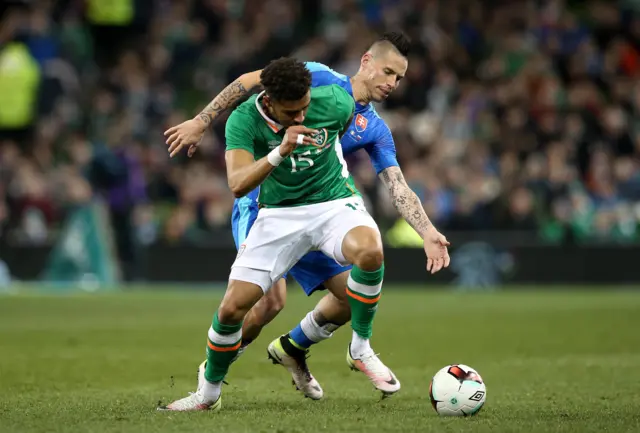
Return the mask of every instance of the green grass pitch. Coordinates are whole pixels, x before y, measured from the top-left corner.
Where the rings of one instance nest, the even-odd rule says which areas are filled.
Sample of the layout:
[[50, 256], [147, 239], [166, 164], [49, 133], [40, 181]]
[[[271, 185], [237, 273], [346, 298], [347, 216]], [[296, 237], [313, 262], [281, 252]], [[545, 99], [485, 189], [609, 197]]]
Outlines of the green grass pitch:
[[[339, 330], [331, 340], [313, 348], [309, 364], [326, 392], [324, 400], [316, 402], [305, 399], [293, 388], [285, 370], [266, 361], [267, 342], [294, 325], [314, 304], [319, 297], [306, 298], [292, 287], [286, 309], [232, 368], [224, 392], [221, 413], [164, 413], [155, 411], [158, 401], [167, 402], [194, 390], [196, 366], [204, 357], [206, 332], [221, 292], [195, 292], [187, 289], [165, 292], [146, 290], [124, 293], [67, 295], [63, 296], [21, 295], [0, 297], [0, 432], [272, 432], [565, 432], [640, 432], [640, 292], [608, 290], [594, 291], [567, 290], [519, 291], [467, 294], [427, 290], [407, 290], [389, 285], [385, 288], [374, 329], [373, 347], [394, 370], [403, 385], [398, 395], [382, 401], [365, 377], [346, 368], [345, 356], [350, 329]], [[428, 381], [438, 369], [449, 363], [466, 363], [480, 371], [487, 385], [487, 404], [476, 418], [440, 419], [428, 403]]]

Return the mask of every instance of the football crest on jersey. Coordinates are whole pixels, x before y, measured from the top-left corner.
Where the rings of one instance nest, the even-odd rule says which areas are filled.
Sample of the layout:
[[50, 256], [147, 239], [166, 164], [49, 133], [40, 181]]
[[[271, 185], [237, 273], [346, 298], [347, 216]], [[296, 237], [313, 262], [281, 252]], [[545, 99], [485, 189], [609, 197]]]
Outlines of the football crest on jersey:
[[368, 122], [367, 118], [360, 114], [357, 114], [355, 120], [355, 127], [358, 132], [363, 132], [367, 129]]
[[319, 148], [323, 148], [326, 145], [328, 137], [328, 131], [324, 128], [320, 129], [316, 134], [310, 136], [314, 141], [312, 145]]

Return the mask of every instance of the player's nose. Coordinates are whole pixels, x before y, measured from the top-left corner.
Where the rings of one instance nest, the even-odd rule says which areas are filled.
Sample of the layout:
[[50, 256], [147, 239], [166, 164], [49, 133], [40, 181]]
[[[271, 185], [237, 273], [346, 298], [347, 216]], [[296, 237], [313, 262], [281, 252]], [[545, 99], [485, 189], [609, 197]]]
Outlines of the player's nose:
[[295, 116], [297, 117], [294, 117], [294, 121], [299, 124], [302, 124], [305, 118], [305, 115], [302, 111]]

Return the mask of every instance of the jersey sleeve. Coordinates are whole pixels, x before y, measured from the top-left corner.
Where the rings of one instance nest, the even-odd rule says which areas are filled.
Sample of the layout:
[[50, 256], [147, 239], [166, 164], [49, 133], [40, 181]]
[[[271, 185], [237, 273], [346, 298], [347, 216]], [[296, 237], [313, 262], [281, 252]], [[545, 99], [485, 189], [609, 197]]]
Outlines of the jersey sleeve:
[[390, 130], [386, 124], [381, 125], [376, 127], [375, 135], [375, 139], [372, 144], [367, 145], [365, 149], [369, 156], [377, 175], [386, 168], [399, 166], [396, 155], [395, 143]]
[[312, 62], [305, 62], [305, 65], [311, 73], [312, 79], [312, 87], [317, 87], [336, 84], [342, 87], [348, 81], [348, 77], [335, 71], [322, 63]]
[[355, 102], [351, 95], [340, 86], [335, 85], [331, 87], [333, 87], [333, 91], [336, 98], [336, 104], [338, 120], [340, 130], [344, 130], [348, 127], [355, 110]]
[[254, 149], [255, 129], [254, 124], [255, 120], [249, 115], [245, 113], [240, 109], [236, 109], [229, 117], [226, 123], [225, 132], [226, 150], [241, 149], [246, 150], [253, 154], [254, 154]]

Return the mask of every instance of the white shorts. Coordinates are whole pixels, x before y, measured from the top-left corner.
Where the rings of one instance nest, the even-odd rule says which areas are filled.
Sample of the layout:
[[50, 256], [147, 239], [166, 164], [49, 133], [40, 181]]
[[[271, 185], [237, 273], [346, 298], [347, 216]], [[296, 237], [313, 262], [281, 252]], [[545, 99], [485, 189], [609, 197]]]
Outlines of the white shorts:
[[259, 211], [257, 218], [243, 244], [239, 247], [238, 254], [231, 270], [230, 279], [250, 282], [259, 285], [265, 292], [308, 252], [314, 250], [319, 250], [343, 266], [348, 264], [342, 252], [342, 242], [347, 233], [354, 228], [360, 226], [370, 227], [378, 231], [377, 224], [367, 212], [361, 197], [350, 197], [329, 202], [296, 207], [278, 208], [264, 208]]

